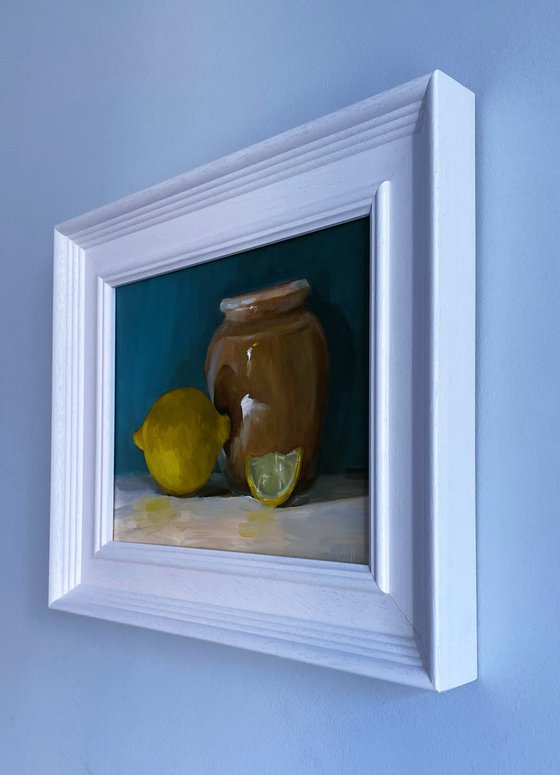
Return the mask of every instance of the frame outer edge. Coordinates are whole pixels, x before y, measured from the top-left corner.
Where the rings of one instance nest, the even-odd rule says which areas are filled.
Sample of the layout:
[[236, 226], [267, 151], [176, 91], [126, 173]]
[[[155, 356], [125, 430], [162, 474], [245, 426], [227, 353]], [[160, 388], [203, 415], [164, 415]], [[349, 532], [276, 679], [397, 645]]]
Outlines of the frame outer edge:
[[[385, 116], [393, 111], [424, 101], [431, 75], [427, 74], [336, 111], [315, 119], [254, 144], [126, 197], [59, 224], [56, 230], [83, 245], [85, 234], [103, 229], [114, 220], [127, 220], [139, 211], [162, 203], [171, 198], [181, 198], [190, 191], [200, 186], [211, 186], [229, 176], [238, 177], [254, 165], [264, 164], [263, 179], [268, 178], [273, 160], [282, 155], [316, 142], [327, 145], [333, 142], [334, 136], [340, 132], [348, 132], [349, 143], [353, 133], [364, 122]], [[406, 134], [415, 132], [423, 111], [419, 109], [419, 115], [409, 122]], [[296, 168], [302, 163], [300, 158], [289, 165]]]
[[477, 676], [476, 589], [475, 416], [475, 165], [474, 94], [441, 72], [436, 70], [429, 85], [431, 206], [432, 306], [432, 354], [431, 373], [432, 441], [430, 579], [430, 675], [436, 690], [441, 691], [475, 680]]
[[66, 485], [65, 478], [66, 418], [65, 414], [66, 394], [66, 378], [64, 353], [66, 346], [68, 284], [68, 272], [67, 261], [68, 239], [55, 230], [54, 235], [53, 290], [54, 303], [53, 308], [52, 375], [51, 456], [50, 533], [49, 586], [49, 606], [67, 591], [64, 578], [67, 561], [65, 553], [65, 493]]
[[[192, 614], [182, 612], [182, 605], [162, 606], [161, 602], [152, 596], [93, 587], [82, 584], [53, 604], [53, 609], [137, 626], [240, 648], [392, 682], [425, 690], [433, 690], [417, 649], [416, 638], [411, 628], [410, 635], [396, 638], [385, 633], [368, 633], [374, 637], [365, 647], [354, 641], [355, 635], [360, 641], [360, 634], [342, 627], [339, 633], [329, 625], [310, 621], [302, 623], [295, 619], [283, 620], [281, 627], [274, 623], [270, 626], [269, 617], [256, 617], [249, 612], [241, 613], [242, 622], [232, 623], [227, 616], [217, 616], [203, 606], [196, 606]], [[237, 612], [233, 618], [240, 618]]]

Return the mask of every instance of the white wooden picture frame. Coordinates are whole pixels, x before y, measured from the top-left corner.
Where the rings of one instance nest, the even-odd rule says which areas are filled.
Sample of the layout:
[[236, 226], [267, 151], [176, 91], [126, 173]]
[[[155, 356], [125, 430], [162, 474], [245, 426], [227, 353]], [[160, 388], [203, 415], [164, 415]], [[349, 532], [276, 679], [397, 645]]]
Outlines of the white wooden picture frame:
[[[227, 644], [420, 687], [445, 690], [476, 679], [475, 456], [475, 301], [474, 94], [438, 71], [68, 222], [55, 230], [51, 543], [49, 604], [53, 608]], [[113, 507], [114, 287], [367, 215], [371, 216], [371, 405], [370, 410], [371, 526], [369, 566], [112, 541]]]

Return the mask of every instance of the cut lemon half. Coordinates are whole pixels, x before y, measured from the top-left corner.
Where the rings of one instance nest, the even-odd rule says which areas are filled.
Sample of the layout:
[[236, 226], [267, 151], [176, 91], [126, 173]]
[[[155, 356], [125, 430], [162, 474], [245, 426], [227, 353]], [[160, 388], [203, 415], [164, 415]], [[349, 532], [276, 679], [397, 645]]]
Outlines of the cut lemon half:
[[303, 448], [297, 448], [286, 454], [274, 452], [261, 456], [246, 455], [246, 476], [252, 495], [264, 505], [271, 508], [281, 505], [290, 497], [298, 481], [303, 454]]

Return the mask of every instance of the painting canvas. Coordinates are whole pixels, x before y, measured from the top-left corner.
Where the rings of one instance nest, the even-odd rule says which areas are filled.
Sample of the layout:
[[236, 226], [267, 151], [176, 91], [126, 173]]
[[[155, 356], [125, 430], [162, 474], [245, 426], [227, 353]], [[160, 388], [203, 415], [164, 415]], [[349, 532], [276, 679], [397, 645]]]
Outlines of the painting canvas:
[[369, 352], [370, 218], [364, 218], [123, 286], [116, 289], [115, 479], [114, 540], [367, 564], [369, 557]]

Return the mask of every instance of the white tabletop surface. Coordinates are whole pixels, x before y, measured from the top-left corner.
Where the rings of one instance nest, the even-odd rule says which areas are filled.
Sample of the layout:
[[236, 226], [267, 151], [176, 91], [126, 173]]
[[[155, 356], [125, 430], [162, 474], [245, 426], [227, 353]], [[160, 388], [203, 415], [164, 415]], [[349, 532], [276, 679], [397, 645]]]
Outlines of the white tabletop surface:
[[309, 494], [300, 498], [300, 504], [272, 509], [266, 508], [250, 496], [233, 496], [224, 489], [219, 475], [213, 475], [205, 490], [196, 496], [181, 498], [163, 495], [148, 474], [129, 474], [116, 477], [114, 540], [213, 549], [366, 564], [368, 560], [368, 481], [339, 475], [320, 477]]

